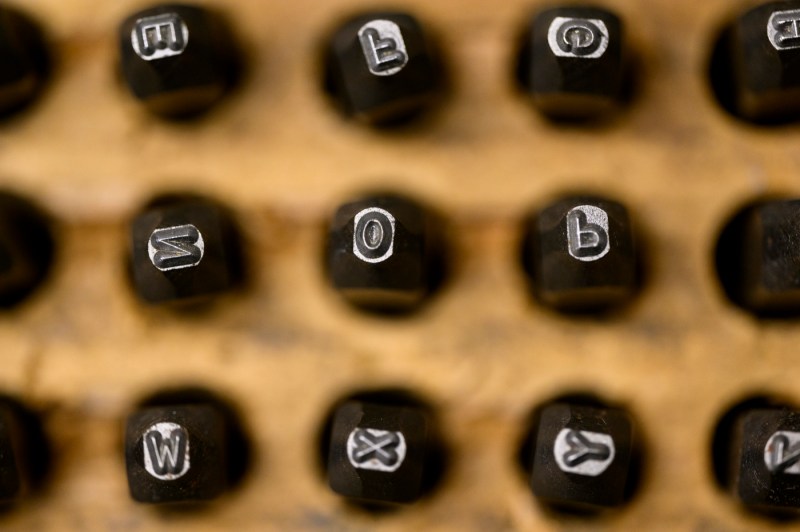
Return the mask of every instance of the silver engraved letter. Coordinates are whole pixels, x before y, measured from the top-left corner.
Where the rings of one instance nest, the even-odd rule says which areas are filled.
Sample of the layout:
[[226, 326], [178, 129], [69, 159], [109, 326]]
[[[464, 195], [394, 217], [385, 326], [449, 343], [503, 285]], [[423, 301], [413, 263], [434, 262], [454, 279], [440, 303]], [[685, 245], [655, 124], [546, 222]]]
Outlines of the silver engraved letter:
[[605, 256], [610, 249], [608, 214], [603, 210], [595, 206], [583, 205], [575, 207], [568, 212], [566, 217], [568, 249], [570, 255], [575, 259], [587, 262], [595, 261]]
[[142, 436], [144, 469], [152, 476], [161, 480], [173, 480], [179, 478], [188, 472], [190, 465], [190, 453], [188, 433], [185, 428], [177, 424], [169, 422], [163, 422], [152, 425]]
[[373, 20], [361, 27], [358, 32], [358, 37], [369, 69], [372, 74], [378, 76], [392, 76], [404, 68], [408, 61], [408, 57], [402, 34], [398, 25], [388, 20]]
[[601, 57], [609, 46], [609, 33], [607, 27], [603, 21], [598, 19], [590, 19], [555, 17], [548, 30], [548, 43], [555, 56], [593, 59]]
[[792, 49], [800, 47], [800, 10], [788, 10], [784, 11], [776, 11], [769, 18], [767, 26], [767, 36], [773, 47], [778, 50]]
[[202, 235], [194, 225], [189, 224], [185, 225], [157, 229], [152, 232], [148, 242], [148, 254], [153, 265], [161, 271], [166, 271], [197, 266], [201, 261], [204, 254], [204, 241]]
[[613, 461], [615, 456], [615, 448], [613, 439], [609, 434], [569, 429], [565, 428], [560, 431], [554, 443], [554, 456], [559, 467], [562, 471], [587, 476], [597, 476], [603, 473]]
[[800, 432], [784, 431], [778, 431], [773, 434], [767, 442], [764, 451], [764, 461], [769, 471], [773, 473], [779, 473], [793, 475], [800, 475]]
[[370, 263], [377, 263], [385, 261], [393, 254], [395, 230], [395, 218], [386, 210], [379, 208], [368, 208], [359, 212], [354, 219], [353, 252], [360, 260]]
[[160, 15], [147, 17], [136, 20], [131, 35], [132, 46], [137, 55], [147, 61], [155, 60], [182, 54], [188, 44], [189, 34], [188, 28], [181, 18], [175, 13], [168, 13]]
[[354, 468], [386, 472], [395, 472], [402, 464], [406, 455], [406, 442], [402, 432], [397, 432], [367, 428], [356, 428], [349, 435], [346, 446], [348, 459]]

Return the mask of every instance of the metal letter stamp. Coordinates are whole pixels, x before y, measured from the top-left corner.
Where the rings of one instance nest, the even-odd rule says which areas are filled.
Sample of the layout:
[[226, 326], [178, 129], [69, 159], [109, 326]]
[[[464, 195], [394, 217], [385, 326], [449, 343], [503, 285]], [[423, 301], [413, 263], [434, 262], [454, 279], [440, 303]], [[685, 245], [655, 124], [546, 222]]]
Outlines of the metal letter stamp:
[[350, 434], [347, 441], [347, 455], [349, 461], [354, 468], [386, 472], [394, 472], [403, 464], [406, 454], [406, 442], [402, 433], [398, 432], [367, 428], [356, 428]]
[[143, 442], [144, 464], [145, 470], [154, 477], [161, 480], [175, 480], [186, 474], [190, 470], [189, 437], [185, 428], [177, 424], [169, 422], [162, 422], [151, 425], [142, 437]]
[[179, 55], [185, 50], [188, 44], [189, 34], [188, 28], [181, 18], [175, 13], [167, 13], [162, 15], [140, 18], [135, 23], [131, 35], [132, 46], [137, 55], [144, 60], [149, 61]]
[[148, 242], [148, 254], [153, 265], [161, 271], [167, 271], [197, 266], [201, 261], [204, 254], [204, 241], [201, 233], [193, 224], [184, 225], [157, 229], [152, 232]]
[[787, 10], [785, 11], [776, 11], [769, 18], [767, 26], [767, 33], [769, 41], [775, 49], [780, 51], [790, 49], [800, 48], [800, 10]]
[[596, 261], [605, 256], [610, 251], [609, 226], [608, 216], [605, 211], [597, 207], [589, 205], [583, 205], [572, 208], [566, 215], [568, 249], [569, 253], [573, 258], [586, 262]]
[[354, 219], [353, 252], [360, 260], [370, 263], [380, 263], [393, 256], [395, 231], [395, 219], [392, 214], [382, 208], [368, 208], [359, 212]]
[[408, 62], [408, 55], [402, 33], [398, 25], [391, 21], [381, 19], [370, 21], [358, 30], [358, 37], [369, 69], [372, 74], [378, 76], [391, 76], [402, 70]]
[[791, 475], [800, 475], [800, 432], [786, 431], [777, 431], [768, 440], [764, 450], [764, 461], [769, 471], [773, 473], [779, 473]]
[[562, 471], [586, 476], [597, 476], [605, 472], [615, 458], [614, 440], [610, 435], [596, 432], [574, 430], [565, 428], [560, 431], [555, 441], [554, 448], [554, 456], [559, 467]]
[[609, 32], [603, 20], [560, 17], [555, 17], [549, 27], [548, 34], [548, 42], [552, 51], [556, 56], [563, 57], [594, 59], [599, 58], [605, 53], [609, 43]]

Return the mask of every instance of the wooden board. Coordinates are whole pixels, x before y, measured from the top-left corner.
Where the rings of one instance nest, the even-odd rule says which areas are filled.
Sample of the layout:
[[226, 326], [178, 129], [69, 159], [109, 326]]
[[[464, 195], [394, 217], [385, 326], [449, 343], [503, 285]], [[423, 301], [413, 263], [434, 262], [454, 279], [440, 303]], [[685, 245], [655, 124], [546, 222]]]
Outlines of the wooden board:
[[[402, 3], [440, 36], [453, 89], [443, 106], [417, 129], [380, 133], [343, 121], [320, 92], [319, 42], [338, 19], [368, 4], [352, 0], [229, 1], [216, 3], [228, 13], [248, 52], [250, 70], [243, 86], [203, 122], [171, 125], [148, 117], [123, 89], [114, 73], [117, 23], [141, 4], [128, 0], [28, 0], [18, 3], [43, 22], [51, 36], [58, 61], [51, 85], [37, 106], [0, 129], [0, 184], [37, 199], [56, 219], [60, 247], [54, 275], [34, 299], [0, 318], [0, 386], [45, 412], [45, 423], [56, 451], [53, 474], [44, 492], [0, 517], [0, 528], [11, 530], [318, 530], [538, 530], [579, 529], [751, 530], [775, 525], [742, 512], [713, 484], [709, 444], [716, 419], [730, 403], [755, 390], [781, 393], [800, 401], [799, 323], [760, 323], [726, 303], [716, 282], [710, 255], [721, 223], [741, 202], [764, 192], [800, 193], [800, 128], [758, 129], [732, 121], [711, 100], [706, 77], [707, 59], [718, 24], [742, 5], [725, 0], [605, 1], [625, 18], [642, 65], [640, 93], [629, 110], [606, 128], [563, 128], [542, 121], [515, 91], [510, 75], [517, 35], [539, 1], [409, 0]], [[351, 390], [397, 384], [424, 394], [438, 410], [452, 453], [450, 470], [434, 496], [402, 512], [377, 518], [349, 510], [327, 488], [316, 465], [316, 432], [331, 403]], [[373, 318], [349, 310], [326, 285], [320, 264], [326, 216], [349, 194], [378, 186], [397, 188], [430, 202], [448, 216], [453, 268], [441, 293], [422, 312], [403, 320]], [[187, 383], [204, 385], [227, 396], [241, 409], [257, 455], [242, 486], [203, 512], [165, 515], [129, 500], [120, 441], [124, 418], [139, 399], [160, 387]], [[574, 320], [555, 316], [530, 301], [517, 257], [521, 217], [562, 190], [586, 189], [616, 197], [631, 207], [644, 237], [648, 267], [646, 288], [626, 313], [609, 320]], [[599, 520], [556, 520], [537, 507], [514, 458], [529, 410], [556, 393], [577, 389], [593, 391], [630, 407], [646, 436], [645, 477], [637, 497], [625, 510]], [[188, 317], [142, 307], [134, 298], [124, 271], [126, 224], [139, 205], [157, 192], [176, 189], [204, 192], [231, 205], [246, 228], [252, 282], [245, 292], [227, 297], [206, 314]]]

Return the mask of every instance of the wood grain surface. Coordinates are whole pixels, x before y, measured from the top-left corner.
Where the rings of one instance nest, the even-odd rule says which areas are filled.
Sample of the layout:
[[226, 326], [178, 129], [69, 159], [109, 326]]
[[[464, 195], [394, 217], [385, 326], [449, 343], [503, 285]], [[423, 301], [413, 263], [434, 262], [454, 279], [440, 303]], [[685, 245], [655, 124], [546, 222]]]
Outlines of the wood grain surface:
[[[800, 128], [753, 128], [728, 118], [711, 100], [706, 77], [707, 58], [719, 24], [744, 4], [727, 0], [604, 0], [624, 18], [641, 65], [639, 93], [628, 111], [606, 127], [562, 128], [543, 121], [514, 89], [511, 74], [517, 36], [539, 1], [409, 0], [392, 3], [417, 15], [439, 37], [452, 87], [444, 103], [416, 128], [380, 133], [343, 120], [320, 91], [319, 43], [341, 17], [373, 5], [356, 0], [216, 1], [229, 16], [247, 52], [249, 69], [242, 86], [203, 121], [175, 125], [150, 118], [122, 87], [115, 72], [117, 23], [142, 4], [128, 0], [21, 0], [16, 2], [46, 26], [57, 60], [53, 79], [37, 105], [0, 128], [0, 184], [36, 199], [56, 219], [59, 251], [53, 275], [32, 300], [0, 317], [0, 387], [41, 410], [56, 453], [52, 474], [44, 490], [0, 516], [3, 530], [573, 530], [721, 530], [790, 529], [744, 513], [713, 484], [709, 445], [715, 422], [728, 405], [749, 393], [769, 391], [800, 400], [800, 322], [758, 322], [726, 302], [713, 274], [712, 249], [722, 222], [741, 202], [766, 192], [800, 195]], [[400, 512], [378, 518], [349, 509], [327, 488], [316, 464], [316, 433], [331, 403], [353, 390], [383, 386], [405, 386], [427, 397], [439, 413], [452, 456], [448, 473], [433, 496]], [[435, 205], [448, 218], [452, 268], [443, 289], [422, 311], [407, 319], [376, 318], [351, 311], [326, 285], [321, 266], [325, 219], [351, 193], [378, 187], [399, 189]], [[163, 386], [204, 385], [228, 397], [241, 411], [257, 455], [241, 487], [199, 512], [165, 514], [129, 500], [120, 438], [124, 419], [138, 400]], [[567, 320], [532, 303], [518, 259], [521, 218], [567, 189], [600, 192], [623, 201], [633, 211], [647, 251], [647, 283], [634, 305], [606, 320]], [[621, 511], [599, 519], [555, 519], [537, 507], [514, 458], [530, 410], [551, 396], [571, 390], [588, 390], [630, 407], [646, 437], [645, 477], [635, 500]], [[134, 297], [125, 272], [127, 223], [140, 204], [158, 192], [178, 189], [206, 193], [233, 207], [246, 231], [251, 283], [204, 313], [190, 316], [143, 307]]]

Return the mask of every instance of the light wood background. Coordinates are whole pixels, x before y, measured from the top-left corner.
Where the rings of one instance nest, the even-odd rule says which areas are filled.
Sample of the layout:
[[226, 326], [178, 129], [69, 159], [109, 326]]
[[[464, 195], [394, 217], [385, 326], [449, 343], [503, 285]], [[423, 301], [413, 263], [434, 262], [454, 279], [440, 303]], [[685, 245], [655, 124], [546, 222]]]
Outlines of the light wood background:
[[[339, 18], [368, 5], [357, 0], [217, 1], [230, 17], [249, 55], [250, 72], [242, 87], [203, 122], [171, 125], [148, 117], [119, 84], [114, 72], [116, 24], [141, 4], [130, 0], [19, 0], [19, 4], [45, 24], [58, 59], [54, 78], [37, 106], [0, 128], [0, 184], [37, 199], [57, 220], [60, 251], [49, 283], [23, 306], [0, 317], [0, 387], [41, 409], [57, 455], [46, 490], [0, 517], [3, 530], [426, 530], [755, 530], [773, 525], [743, 512], [713, 484], [710, 466], [710, 439], [715, 422], [729, 404], [754, 391], [772, 391], [800, 400], [800, 322], [760, 323], [727, 303], [717, 286], [711, 260], [716, 235], [725, 218], [743, 201], [766, 191], [800, 195], [800, 128], [757, 129], [736, 122], [719, 110], [710, 97], [705, 67], [717, 25], [743, 4], [726, 0], [605, 0], [625, 19], [642, 67], [639, 97], [621, 118], [605, 128], [563, 128], [543, 122], [515, 91], [510, 76], [517, 36], [538, 0], [410, 0], [393, 3], [419, 16], [439, 36], [454, 89], [441, 108], [415, 130], [381, 134], [343, 120], [320, 93], [319, 42]], [[444, 290], [421, 312], [403, 321], [370, 317], [348, 309], [325, 284], [320, 263], [326, 215], [350, 193], [377, 187], [403, 190], [436, 205], [449, 219], [453, 269]], [[383, 385], [404, 386], [427, 396], [439, 412], [452, 453], [450, 472], [432, 498], [381, 519], [349, 510], [327, 488], [316, 465], [316, 433], [329, 404], [350, 391]], [[189, 383], [207, 386], [229, 397], [241, 410], [258, 456], [240, 488], [199, 513], [163, 515], [128, 498], [121, 442], [123, 420], [137, 400], [160, 387]], [[639, 223], [648, 258], [647, 284], [636, 303], [612, 320], [561, 319], [531, 302], [517, 258], [520, 218], [561, 190], [598, 191], [626, 202]], [[637, 498], [622, 511], [598, 520], [554, 520], [536, 505], [514, 458], [529, 410], [554, 394], [577, 389], [591, 390], [630, 407], [646, 437], [645, 477]], [[166, 188], [207, 193], [233, 206], [246, 229], [253, 281], [245, 292], [225, 298], [208, 313], [192, 317], [146, 308], [135, 300], [124, 273], [127, 222], [141, 203]]]

